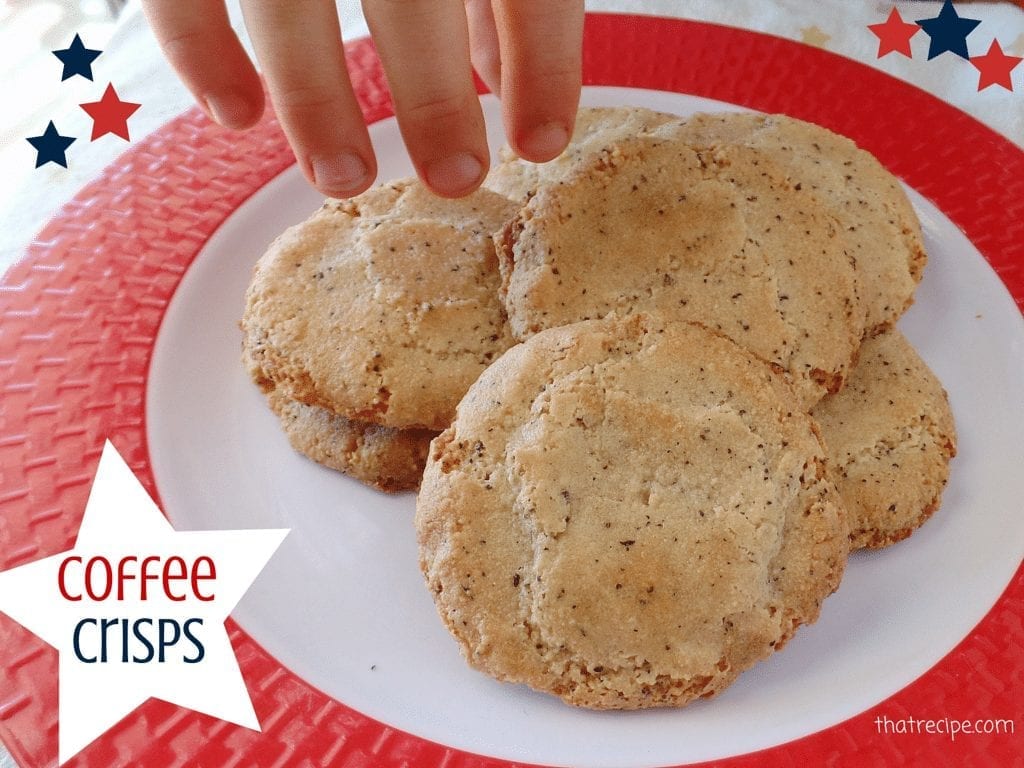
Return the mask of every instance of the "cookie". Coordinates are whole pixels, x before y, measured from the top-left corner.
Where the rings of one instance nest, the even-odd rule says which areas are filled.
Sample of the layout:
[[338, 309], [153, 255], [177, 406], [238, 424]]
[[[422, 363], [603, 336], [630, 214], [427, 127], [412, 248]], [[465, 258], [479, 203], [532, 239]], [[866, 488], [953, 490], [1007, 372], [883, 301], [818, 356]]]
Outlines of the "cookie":
[[698, 145], [738, 144], [763, 149], [787, 172], [794, 183], [813, 191], [827, 203], [847, 234], [847, 241], [858, 266], [859, 297], [866, 316], [865, 327], [870, 336], [892, 325], [911, 303], [927, 260], [919, 221], [899, 181], [882, 166], [874, 156], [858, 147], [853, 141], [819, 126], [782, 115], [759, 115], [743, 113], [699, 114], [687, 120], [682, 138]]
[[267, 395], [270, 406], [279, 417], [283, 431], [295, 450], [320, 464], [342, 472], [380, 490], [393, 493], [414, 490], [419, 486], [430, 443], [437, 432], [420, 429], [396, 429], [347, 419], [319, 407], [305, 405], [286, 398], [276, 391]]
[[502, 271], [504, 298], [512, 333], [521, 340], [543, 329], [614, 313], [657, 312], [667, 320], [696, 321], [718, 330], [788, 374], [805, 408], [841, 388], [863, 336], [863, 314], [857, 302], [853, 264], [847, 254], [844, 234], [814, 193], [791, 185], [785, 172], [765, 151], [745, 146], [728, 146], [699, 152], [678, 138], [684, 128], [677, 122], [661, 126], [654, 134], [619, 140], [579, 166], [559, 185], [542, 186], [496, 239]]
[[638, 107], [584, 107], [579, 109], [573, 135], [569, 145], [562, 154], [550, 162], [537, 164], [518, 158], [507, 145], [499, 151], [500, 162], [493, 168], [483, 185], [513, 200], [525, 202], [539, 187], [557, 183], [579, 164], [597, 153], [608, 144], [624, 137], [645, 134], [657, 127], [678, 118], [673, 115]]
[[939, 506], [949, 473], [949, 462], [956, 453], [956, 431], [949, 403], [942, 385], [900, 332], [894, 329], [864, 342], [857, 367], [843, 391], [822, 401], [811, 413], [820, 425], [837, 485], [850, 515], [851, 543], [854, 547], [884, 547], [904, 539], [925, 522]]
[[526, 684], [576, 705], [602, 709], [677, 706], [720, 692], [744, 670], [781, 647], [800, 625], [816, 621], [822, 602], [838, 585], [848, 551], [848, 528], [814, 425], [780, 375], [724, 337], [692, 324], [661, 325], [647, 315], [562, 326], [538, 334], [502, 355], [469, 390], [452, 425], [434, 440], [417, 502], [416, 521], [422, 569], [440, 615], [472, 666], [502, 680]]
[[245, 357], [251, 376], [265, 390], [276, 389], [287, 399], [322, 408], [345, 418], [393, 428], [443, 429], [450, 422], [459, 399], [484, 368], [511, 344], [498, 294], [500, 282], [491, 235], [515, 212], [514, 203], [485, 189], [457, 201], [434, 197], [416, 181], [406, 180], [380, 186], [348, 201], [329, 201], [307, 221], [286, 231], [259, 261], [247, 294], [243, 321]]

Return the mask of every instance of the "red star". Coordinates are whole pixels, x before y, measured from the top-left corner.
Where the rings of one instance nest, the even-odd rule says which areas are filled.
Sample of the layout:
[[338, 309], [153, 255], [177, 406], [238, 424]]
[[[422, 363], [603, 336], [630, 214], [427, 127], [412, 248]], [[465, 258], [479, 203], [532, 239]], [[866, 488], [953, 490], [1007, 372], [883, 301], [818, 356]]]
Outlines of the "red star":
[[126, 140], [130, 140], [127, 123], [128, 118], [141, 106], [140, 104], [121, 101], [112, 85], [108, 84], [101, 100], [97, 102], [84, 103], [79, 106], [90, 115], [94, 122], [91, 140], [95, 140], [108, 133], [112, 133]]
[[868, 29], [879, 38], [879, 48], [877, 58], [881, 58], [892, 52], [897, 52], [912, 59], [910, 40], [921, 28], [918, 24], [904, 22], [897, 9], [893, 8], [886, 22], [872, 25], [868, 25]]
[[999, 85], [1013, 92], [1011, 73], [1021, 62], [1024, 58], [1005, 55], [998, 40], [993, 40], [987, 55], [969, 58], [971, 62], [980, 72], [978, 92], [992, 85]]

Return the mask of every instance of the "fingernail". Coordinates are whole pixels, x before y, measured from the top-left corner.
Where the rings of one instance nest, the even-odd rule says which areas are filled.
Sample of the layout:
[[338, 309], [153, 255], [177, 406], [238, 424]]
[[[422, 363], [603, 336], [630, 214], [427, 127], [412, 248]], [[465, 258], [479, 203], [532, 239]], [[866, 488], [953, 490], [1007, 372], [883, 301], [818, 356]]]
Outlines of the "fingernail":
[[316, 186], [323, 192], [340, 197], [360, 192], [367, 182], [369, 172], [366, 164], [361, 157], [353, 153], [343, 153], [332, 156], [311, 156], [310, 161]]
[[242, 128], [249, 124], [252, 114], [252, 105], [240, 95], [230, 92], [207, 96], [206, 101], [207, 108], [216, 122], [226, 127], [233, 128]]
[[484, 169], [483, 165], [478, 158], [468, 152], [461, 152], [430, 162], [425, 169], [427, 183], [434, 191], [455, 194], [474, 188], [482, 178]]
[[521, 142], [521, 148], [530, 160], [544, 161], [552, 159], [564, 150], [569, 140], [569, 133], [564, 125], [554, 122], [550, 122], [535, 128], [524, 137]]

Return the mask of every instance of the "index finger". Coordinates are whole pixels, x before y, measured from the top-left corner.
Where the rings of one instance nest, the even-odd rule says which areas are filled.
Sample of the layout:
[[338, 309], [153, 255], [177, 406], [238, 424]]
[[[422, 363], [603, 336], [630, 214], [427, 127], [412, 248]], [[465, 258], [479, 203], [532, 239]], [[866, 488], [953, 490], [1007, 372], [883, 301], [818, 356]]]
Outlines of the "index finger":
[[501, 53], [501, 93], [506, 134], [512, 147], [520, 157], [536, 162], [548, 161], [558, 155], [566, 146], [573, 130], [582, 82], [582, 41], [584, 10], [583, 0], [494, 0], [494, 12]]

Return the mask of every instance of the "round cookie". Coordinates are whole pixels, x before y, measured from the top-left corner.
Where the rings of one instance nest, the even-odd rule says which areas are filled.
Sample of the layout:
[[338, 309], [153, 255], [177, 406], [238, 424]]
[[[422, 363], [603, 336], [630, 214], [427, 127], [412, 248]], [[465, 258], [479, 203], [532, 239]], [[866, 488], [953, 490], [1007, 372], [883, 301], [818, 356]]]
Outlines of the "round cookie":
[[787, 174], [764, 151], [740, 145], [697, 152], [678, 137], [683, 128], [678, 122], [664, 125], [652, 135], [621, 139], [578, 167], [560, 184], [541, 187], [496, 239], [511, 331], [520, 340], [543, 329], [617, 312], [652, 311], [670, 320], [695, 321], [717, 329], [787, 374], [806, 408], [841, 387], [863, 335], [863, 313], [857, 303], [854, 268], [846, 252], [845, 235], [814, 194], [790, 185]]
[[686, 120], [683, 140], [700, 145], [740, 144], [765, 150], [789, 174], [793, 182], [813, 191], [827, 203], [847, 234], [847, 241], [858, 266], [859, 297], [866, 315], [865, 327], [870, 336], [892, 325], [913, 301], [913, 295], [927, 260], [919, 221], [899, 181], [882, 166], [874, 156], [858, 147], [853, 141], [817, 125], [782, 115], [761, 115], [745, 113], [698, 114]]
[[606, 708], [676, 707], [723, 690], [744, 670], [782, 646], [799, 625], [816, 621], [822, 602], [839, 584], [848, 550], [848, 528], [813, 421], [803, 411], [780, 375], [727, 339], [693, 324], [660, 325], [647, 315], [554, 327], [511, 349], [483, 373], [460, 404], [455, 422], [433, 442], [417, 504], [416, 520], [422, 568], [440, 614], [472, 666], [502, 680], [527, 684], [579, 706]]
[[864, 342], [856, 368], [842, 392], [824, 399], [811, 413], [818, 422], [829, 454], [831, 470], [849, 514], [852, 547], [884, 547], [906, 538], [936, 511], [948, 478], [950, 460], [956, 453], [956, 432], [947, 396], [940, 382], [899, 331], [893, 329]]
[[258, 262], [247, 295], [243, 320], [245, 358], [253, 379], [265, 389], [278, 389], [285, 398], [325, 408], [341, 417], [396, 428], [442, 429], [451, 421], [457, 402], [482, 370], [511, 344], [498, 294], [500, 281], [491, 235], [514, 213], [514, 203], [485, 189], [459, 200], [438, 199], [412, 179], [379, 186], [349, 201], [329, 201], [306, 222], [285, 231]]
[[493, 168], [483, 185], [515, 201], [524, 202], [542, 186], [557, 183], [574, 169], [577, 165], [601, 151], [608, 144], [625, 137], [644, 134], [667, 122], [678, 120], [677, 116], [638, 107], [581, 107], [578, 112], [572, 139], [564, 152], [553, 160], [542, 165], [519, 159], [509, 147], [503, 147], [499, 152], [500, 162]]
[[269, 405], [279, 417], [283, 431], [294, 449], [316, 462], [349, 475], [380, 490], [393, 493], [414, 490], [419, 486], [430, 443], [437, 432], [420, 429], [396, 429], [347, 419], [319, 407], [304, 405], [272, 391], [268, 396]]

